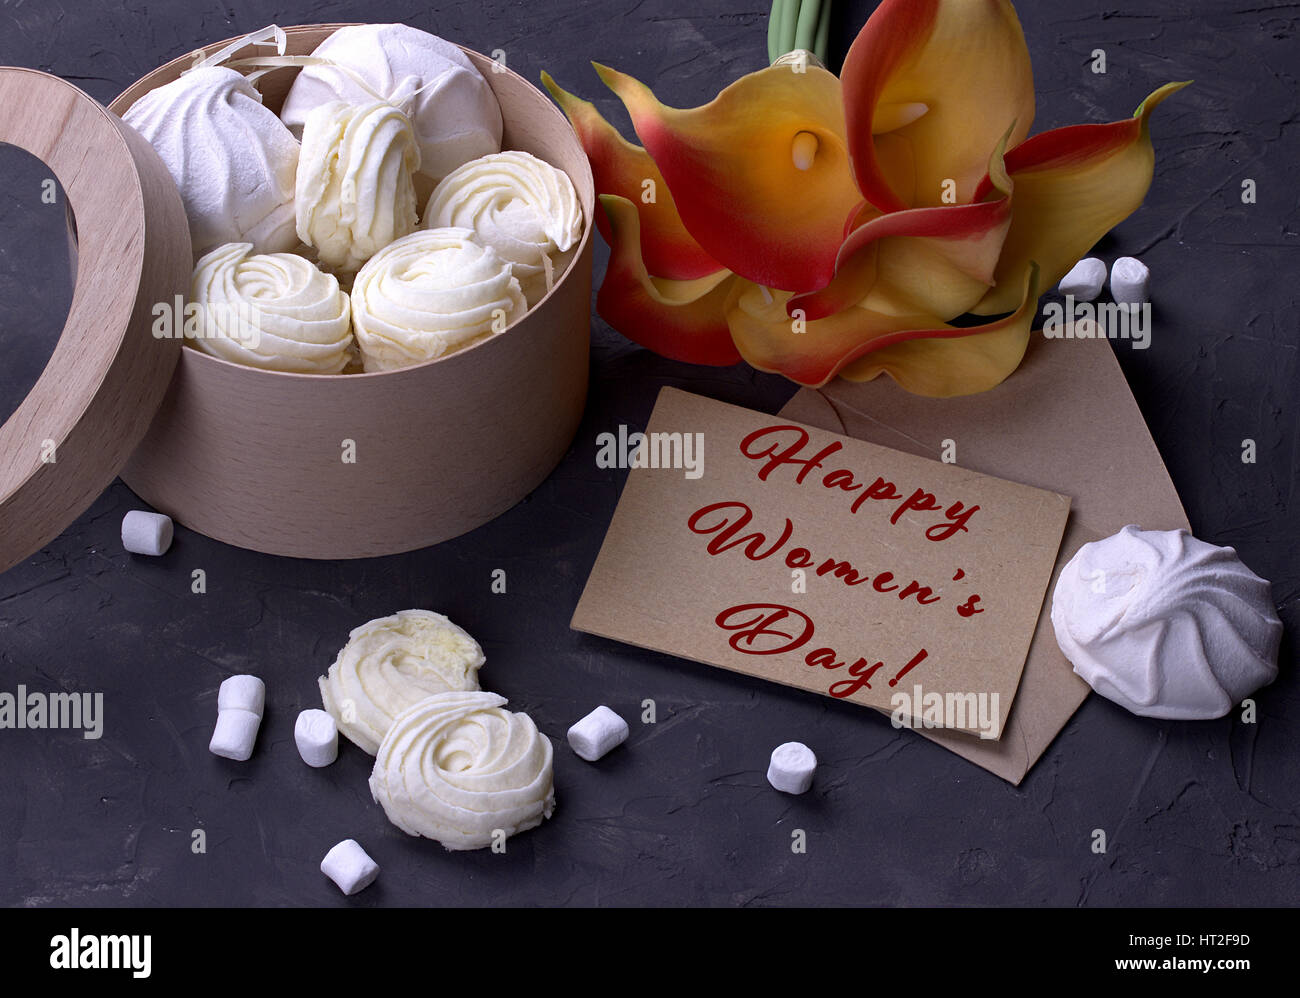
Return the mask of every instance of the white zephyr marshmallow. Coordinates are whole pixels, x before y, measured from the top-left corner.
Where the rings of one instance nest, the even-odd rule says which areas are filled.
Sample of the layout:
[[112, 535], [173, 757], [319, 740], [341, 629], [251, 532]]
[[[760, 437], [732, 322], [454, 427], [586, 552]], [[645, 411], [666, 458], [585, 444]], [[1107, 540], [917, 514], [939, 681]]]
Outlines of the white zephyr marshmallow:
[[297, 169], [295, 213], [297, 232], [305, 244], [315, 248], [322, 264], [351, 274], [379, 250], [416, 229], [418, 216], [413, 174], [419, 165], [420, 154], [410, 120], [402, 111], [381, 100], [359, 105], [336, 101], [317, 106], [308, 114], [302, 136], [302, 149]]
[[388, 245], [369, 259], [356, 276], [351, 295], [354, 332], [366, 373], [390, 370], [441, 358], [503, 331], [527, 311], [526, 300], [510, 263], [482, 243], [471, 229], [448, 227], [414, 232]]
[[237, 709], [255, 713], [259, 718], [264, 714], [265, 694], [265, 684], [259, 677], [245, 674], [230, 676], [223, 681], [219, 689], [218, 700], [218, 711]]
[[629, 734], [629, 726], [621, 716], [606, 706], [600, 705], [569, 728], [567, 735], [568, 743], [579, 757], [590, 762], [596, 761], [626, 740]]
[[525, 151], [507, 151], [479, 158], [458, 168], [442, 180], [429, 200], [421, 224], [423, 228], [461, 227], [472, 229], [480, 242], [490, 247], [509, 263], [530, 307], [546, 295], [564, 272], [583, 233], [583, 211], [576, 191], [566, 173]]
[[217, 721], [209, 747], [211, 754], [237, 761], [246, 761], [251, 757], [261, 720], [261, 716], [248, 710], [230, 708], [219, 711]]
[[296, 246], [294, 199], [299, 143], [280, 119], [262, 104], [262, 96], [238, 70], [208, 65], [185, 73], [173, 82], [143, 95], [123, 116], [123, 121], [137, 130], [155, 148], [180, 191], [189, 224], [195, 259], [225, 243], [252, 242], [256, 253], [288, 252]]
[[485, 848], [499, 839], [533, 828], [552, 815], [555, 806], [552, 745], [526, 714], [506, 711], [504, 698], [484, 691], [434, 693], [395, 717], [379, 748], [370, 779], [371, 793], [393, 823], [407, 833], [434, 839], [452, 851]]
[[174, 529], [172, 520], [167, 515], [141, 510], [132, 510], [125, 515], [121, 527], [121, 538], [124, 549], [130, 553], [153, 556], [160, 556], [168, 550], [173, 540]]
[[191, 277], [191, 302], [199, 308], [202, 334], [186, 341], [186, 345], [237, 364], [292, 373], [335, 374], [342, 372], [351, 358], [352, 336], [349, 297], [334, 276], [324, 272], [304, 257], [289, 253], [255, 254], [251, 243], [231, 243], [205, 254], [197, 263]]
[[500, 108], [491, 86], [459, 47], [424, 31], [402, 24], [373, 24], [342, 27], [322, 42], [311, 55], [325, 63], [303, 67], [282, 104], [281, 119], [299, 137], [310, 111], [336, 99], [355, 105], [383, 99], [406, 113], [412, 120], [420, 151], [419, 172], [435, 182], [468, 161], [500, 150], [503, 124]]
[[1110, 276], [1110, 285], [1112, 298], [1117, 304], [1132, 305], [1140, 305], [1149, 301], [1149, 287], [1150, 273], [1148, 267], [1139, 260], [1132, 257], [1121, 257], [1114, 262]]
[[1096, 299], [1105, 285], [1107, 277], [1107, 268], [1103, 260], [1093, 257], [1080, 260], [1060, 281], [1058, 289], [1063, 295], [1070, 295], [1079, 301], [1092, 301]]
[[797, 742], [786, 742], [773, 750], [767, 774], [768, 781], [777, 790], [792, 794], [803, 794], [810, 788], [817, 763], [815, 754], [804, 744]]
[[377, 878], [380, 871], [378, 866], [374, 861], [354, 839], [346, 839], [332, 847], [321, 862], [320, 871], [332, 880], [345, 895], [351, 896], [371, 885]]
[[295, 740], [300, 756], [306, 764], [314, 768], [319, 768], [330, 765], [338, 758], [338, 728], [332, 716], [322, 709], [306, 709], [299, 714], [295, 724]]
[[375, 754], [397, 715], [429, 696], [437, 693], [479, 689], [478, 671], [485, 661], [483, 650], [474, 638], [443, 615], [423, 609], [411, 609], [370, 621], [354, 629], [325, 676], [318, 680], [324, 706], [344, 735], [369, 754]]
[[1231, 547], [1220, 547], [1195, 539], [1186, 530], [1145, 531], [1131, 524], [1109, 538], [1083, 545], [1062, 571], [1053, 593], [1051, 615], [1057, 642], [1075, 670], [1095, 691], [1138, 715], [1180, 720], [1217, 718], [1278, 675], [1277, 658], [1283, 627], [1273, 606], [1269, 583], [1249, 571]]

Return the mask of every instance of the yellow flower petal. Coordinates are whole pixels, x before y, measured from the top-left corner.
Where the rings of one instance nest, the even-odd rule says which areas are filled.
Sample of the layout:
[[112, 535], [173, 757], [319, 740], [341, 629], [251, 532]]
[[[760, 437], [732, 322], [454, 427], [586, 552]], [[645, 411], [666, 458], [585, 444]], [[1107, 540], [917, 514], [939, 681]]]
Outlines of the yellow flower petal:
[[867, 22], [848, 52], [841, 75], [854, 172], [864, 197], [882, 211], [971, 201], [985, 170], [988, 152], [1014, 122], [1008, 148], [1015, 146], [1028, 134], [1035, 113], [1031, 62], [1018, 19], [1008, 0], [884, 0]]
[[1005, 135], [988, 161], [992, 185], [986, 199], [978, 203], [880, 213], [866, 208], [841, 248], [833, 281], [824, 289], [794, 296], [786, 309], [802, 308], [811, 319], [820, 319], [858, 303], [877, 312], [899, 315], [927, 314], [949, 319], [965, 312], [985, 295], [991, 285], [1011, 216], [1011, 184], [1003, 166]]
[[1015, 280], [1030, 259], [1039, 264], [1043, 288], [1053, 286], [1104, 234], [1142, 205], [1152, 179], [1155, 156], [1149, 133], [1149, 115], [1162, 101], [1188, 84], [1170, 83], [1150, 94], [1131, 118], [1107, 124], [1087, 124], [1052, 130], [1034, 137], [1007, 153], [1005, 164], [1015, 186], [1012, 219], [995, 276], [997, 284], [972, 311], [983, 316], [1015, 309], [1018, 290]]
[[[761, 285], [792, 290], [820, 288], [830, 280], [847, 221], [861, 201], [848, 165], [840, 84], [835, 76], [813, 65], [802, 72], [778, 65], [741, 77], [705, 106], [687, 110], [665, 107], [639, 80], [599, 65], [600, 77], [624, 100], [638, 134], [665, 179], [685, 226], [708, 254], [729, 269]], [[816, 152], [807, 163], [808, 138], [815, 139]]]
[[[589, 159], [597, 194], [613, 194], [631, 200], [640, 215], [641, 247], [646, 266], [651, 272], [675, 279], [690, 279], [718, 272], [722, 266], [702, 250], [683, 225], [671, 195], [657, 167], [644, 149], [629, 142], [600, 114], [593, 104], [564, 90], [544, 71], [542, 82], [569, 119]], [[608, 219], [602, 211], [597, 214], [596, 223], [607, 242], [611, 241]]]
[[597, 311], [611, 326], [630, 339], [668, 358], [699, 364], [722, 366], [736, 363], [739, 359], [725, 316], [725, 305], [735, 277], [725, 270], [694, 280], [677, 281], [652, 277], [647, 271], [641, 255], [640, 222], [636, 206], [628, 199], [614, 195], [600, 195], [601, 204], [610, 224], [611, 255], [597, 299]]
[[935, 336], [910, 339], [872, 351], [844, 368], [840, 375], [849, 381], [869, 381], [883, 373], [891, 377], [904, 389], [914, 394], [938, 398], [975, 394], [995, 387], [1015, 371], [1023, 358], [1031, 333], [1040, 287], [1036, 267], [1030, 266], [1021, 285], [1022, 302], [1016, 312], [1002, 320], [969, 330], [967, 334], [951, 338]]
[[737, 278], [726, 302], [726, 317], [734, 342], [744, 360], [756, 369], [779, 373], [805, 386], [820, 387], [840, 372], [864, 381], [886, 370], [911, 392], [940, 396], [978, 392], [999, 382], [1014, 370], [1023, 353], [1037, 306], [1036, 271], [1032, 267], [1021, 290], [1025, 297], [1016, 315], [981, 327], [959, 328], [946, 324], [941, 318], [927, 314], [887, 315], [859, 304], [819, 320], [805, 321], [787, 315], [788, 292], [773, 292]]

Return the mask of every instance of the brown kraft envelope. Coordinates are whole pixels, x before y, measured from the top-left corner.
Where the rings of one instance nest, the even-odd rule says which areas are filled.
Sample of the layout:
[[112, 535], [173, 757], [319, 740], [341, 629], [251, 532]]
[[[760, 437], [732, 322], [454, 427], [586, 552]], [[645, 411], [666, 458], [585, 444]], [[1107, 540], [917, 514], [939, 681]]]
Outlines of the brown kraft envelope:
[[1179, 497], [1108, 342], [1101, 339], [1045, 339], [1036, 334], [1020, 369], [1001, 385], [980, 395], [940, 400], [911, 396], [884, 376], [866, 384], [837, 381], [818, 391], [801, 389], [779, 413], [783, 417], [922, 456], [937, 456], [951, 440], [956, 465], [1070, 495], [1073, 499], [1067, 529], [1029, 651], [1019, 689], [1002, 738], [995, 743], [948, 730], [919, 730], [924, 736], [1014, 784], [1019, 784], [1089, 693], [1089, 687], [1077, 677], [1056, 644], [1050, 617], [1051, 593], [1060, 570], [1083, 544], [1110, 535], [1131, 522], [1147, 529], [1190, 529]]
[[975, 732], [965, 737], [995, 740], [1002, 735], [1066, 524], [1069, 498], [925, 457], [820, 430], [671, 388], [664, 388], [646, 429], [647, 447], [623, 446], [632, 470], [572, 623], [577, 629], [876, 708], [901, 719]]

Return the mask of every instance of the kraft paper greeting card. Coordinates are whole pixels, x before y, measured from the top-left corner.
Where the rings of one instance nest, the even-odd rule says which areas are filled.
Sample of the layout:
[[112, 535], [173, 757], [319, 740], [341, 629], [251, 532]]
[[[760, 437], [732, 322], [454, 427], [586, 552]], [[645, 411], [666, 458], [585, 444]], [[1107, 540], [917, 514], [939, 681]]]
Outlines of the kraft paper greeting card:
[[1000, 736], [1021, 676], [1069, 511], [1069, 498], [665, 387], [642, 438], [629, 442], [633, 468], [572, 623], [577, 629], [876, 708], [911, 726], [955, 728], [991, 740]]

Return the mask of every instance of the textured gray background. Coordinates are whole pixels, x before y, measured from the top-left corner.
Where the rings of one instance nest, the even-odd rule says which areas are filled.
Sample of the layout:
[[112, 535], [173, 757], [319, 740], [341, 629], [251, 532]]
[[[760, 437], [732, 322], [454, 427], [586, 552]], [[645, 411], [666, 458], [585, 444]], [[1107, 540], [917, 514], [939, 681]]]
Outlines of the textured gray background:
[[[1259, 724], [1141, 720], [1093, 696], [1017, 789], [865, 710], [574, 633], [567, 626], [626, 473], [595, 468], [595, 435], [620, 423], [641, 426], [665, 383], [773, 412], [793, 390], [778, 377], [681, 366], [635, 348], [593, 317], [593, 388], [585, 422], [566, 461], [526, 502], [466, 538], [405, 556], [332, 565], [259, 556], [183, 531], [162, 560], [123, 554], [116, 531], [135, 498], [117, 483], [55, 543], [0, 578], [0, 687], [104, 691], [107, 734], [95, 743], [74, 732], [0, 732], [0, 902], [19, 905], [744, 904], [1295, 904], [1300, 886], [1300, 701], [1294, 650], [1300, 591], [1292, 507], [1297, 478], [1297, 137], [1295, 3], [1023, 1], [1019, 9], [1034, 59], [1039, 99], [1036, 129], [1123, 117], [1157, 84], [1184, 78], [1198, 81], [1155, 114], [1158, 170], [1148, 203], [1099, 248], [1105, 257], [1137, 253], [1153, 267], [1156, 326], [1152, 349], [1118, 353], [1199, 536], [1233, 546], [1268, 579], [1288, 629], [1281, 680], [1259, 695]], [[200, 44], [274, 23], [399, 19], [484, 51], [505, 49], [510, 66], [534, 81], [543, 67], [626, 127], [626, 118], [585, 62], [597, 58], [646, 79], [666, 102], [688, 107], [765, 61], [765, 7], [751, 0], [627, 0], [617, 3], [226, 3], [0, 0], [0, 63], [37, 67], [71, 79], [104, 103], [152, 67]], [[557, 815], [543, 828], [511, 840], [507, 854], [453, 854], [393, 829], [367, 795], [368, 758], [348, 744], [335, 767], [313, 772], [299, 762], [291, 738], [297, 710], [317, 704], [315, 684], [353, 625], [410, 605], [439, 609], [477, 635], [489, 654], [483, 678], [556, 740]], [[6, 157], [0, 158], [0, 416], [12, 409], [47, 358], [68, 293], [57, 228]], [[255, 758], [242, 766], [207, 754], [219, 681], [244, 670], [266, 678], [270, 699]], [[593, 767], [562, 745], [566, 726], [601, 701], [634, 720], [630, 743]], [[344, 900], [316, 869], [326, 848], [356, 836], [385, 868], [377, 886]], [[799, 799], [776, 794], [762, 778], [771, 746], [790, 738], [808, 742], [822, 759], [814, 791]], [[838, 3], [835, 64], [873, 4]], [[658, 701], [658, 725], [635, 723], [645, 697]], [[189, 594], [192, 568], [207, 570], [208, 595]], [[508, 571], [509, 595], [489, 593], [492, 569]], [[1242, 179], [1258, 181], [1258, 205], [1239, 203]], [[1106, 49], [1109, 73], [1090, 73], [1089, 52]], [[790, 853], [792, 829], [808, 832], [807, 855]], [[190, 853], [192, 829], [206, 829], [207, 854]], [[1241, 464], [1242, 439], [1257, 441], [1258, 463]], [[1109, 835], [1106, 855], [1089, 851], [1094, 828]], [[1080, 412], [1080, 433], [1107, 413]]]

